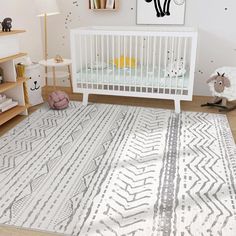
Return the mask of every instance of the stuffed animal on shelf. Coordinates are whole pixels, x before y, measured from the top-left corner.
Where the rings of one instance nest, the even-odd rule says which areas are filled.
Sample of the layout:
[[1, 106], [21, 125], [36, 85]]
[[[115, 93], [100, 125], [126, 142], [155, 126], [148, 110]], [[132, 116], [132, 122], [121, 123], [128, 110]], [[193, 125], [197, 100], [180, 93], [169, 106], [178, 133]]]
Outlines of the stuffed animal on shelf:
[[236, 105], [232, 105], [230, 106], [226, 103], [236, 100], [236, 68], [230, 67], [222, 67], [224, 68], [219, 68], [207, 81], [207, 82], [214, 97], [213, 102], [207, 103], [201, 106], [217, 107], [221, 109], [220, 111], [230, 111], [236, 109]]
[[136, 66], [136, 59], [134, 58], [126, 57], [122, 56], [119, 58], [114, 59], [114, 61], [113, 62], [116, 67], [117, 68], [119, 69], [130, 68], [134, 69]]
[[1, 24], [2, 26], [2, 31], [5, 32], [10, 32], [12, 27], [12, 19], [10, 18], [5, 18]]
[[0, 66], [0, 83], [1, 85], [4, 81], [4, 73], [2, 68]]
[[66, 109], [69, 105], [69, 97], [65, 92], [61, 91], [56, 91], [52, 93], [49, 96], [48, 103], [50, 108], [57, 110], [61, 110]]

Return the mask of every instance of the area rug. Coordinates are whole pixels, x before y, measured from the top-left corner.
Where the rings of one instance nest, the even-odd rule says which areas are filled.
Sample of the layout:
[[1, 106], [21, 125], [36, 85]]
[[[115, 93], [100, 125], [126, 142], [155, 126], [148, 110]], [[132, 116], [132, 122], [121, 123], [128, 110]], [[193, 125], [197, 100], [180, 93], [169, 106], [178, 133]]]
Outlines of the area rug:
[[176, 115], [173, 111], [138, 107], [97, 104], [91, 104], [86, 107], [77, 102], [72, 102], [67, 110], [59, 111], [50, 110], [45, 106], [36, 112], [0, 139], [0, 223], [5, 225], [59, 233], [64, 235], [95, 236], [158, 236], [202, 236], [211, 235], [236, 236], [236, 152], [234, 143], [226, 116], [221, 115], [186, 112]]

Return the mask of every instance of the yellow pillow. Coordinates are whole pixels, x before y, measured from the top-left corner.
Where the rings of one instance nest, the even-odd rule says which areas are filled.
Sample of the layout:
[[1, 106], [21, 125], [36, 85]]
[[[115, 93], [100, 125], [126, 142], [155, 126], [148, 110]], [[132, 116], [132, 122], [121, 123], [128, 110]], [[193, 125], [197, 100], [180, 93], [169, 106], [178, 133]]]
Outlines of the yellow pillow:
[[116, 67], [117, 68], [123, 69], [124, 68], [135, 68], [136, 66], [136, 60], [135, 58], [131, 58], [122, 56], [119, 58], [114, 59], [114, 64]]

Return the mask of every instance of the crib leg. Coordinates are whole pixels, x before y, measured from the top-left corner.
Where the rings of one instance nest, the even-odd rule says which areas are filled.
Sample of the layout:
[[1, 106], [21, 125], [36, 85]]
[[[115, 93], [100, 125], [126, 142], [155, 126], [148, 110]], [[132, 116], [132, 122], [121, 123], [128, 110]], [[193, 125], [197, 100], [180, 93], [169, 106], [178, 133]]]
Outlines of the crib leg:
[[83, 103], [82, 101], [83, 105], [83, 106], [87, 106], [88, 105], [88, 101], [89, 95], [88, 93], [83, 93]]
[[179, 99], [175, 99], [174, 101], [175, 107], [175, 111], [178, 115], [181, 111], [180, 100]]

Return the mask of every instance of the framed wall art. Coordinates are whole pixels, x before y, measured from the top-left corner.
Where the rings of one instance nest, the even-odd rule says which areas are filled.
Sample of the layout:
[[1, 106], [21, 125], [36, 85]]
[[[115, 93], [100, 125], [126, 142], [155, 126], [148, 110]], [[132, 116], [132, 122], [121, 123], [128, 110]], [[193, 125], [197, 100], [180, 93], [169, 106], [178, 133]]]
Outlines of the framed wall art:
[[137, 0], [137, 24], [164, 24], [179, 25], [184, 24], [185, 16], [185, 10], [186, 0]]

